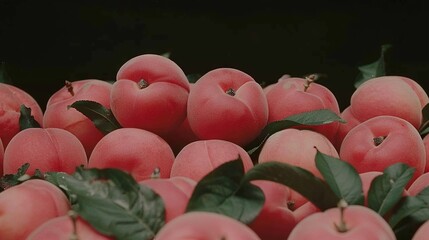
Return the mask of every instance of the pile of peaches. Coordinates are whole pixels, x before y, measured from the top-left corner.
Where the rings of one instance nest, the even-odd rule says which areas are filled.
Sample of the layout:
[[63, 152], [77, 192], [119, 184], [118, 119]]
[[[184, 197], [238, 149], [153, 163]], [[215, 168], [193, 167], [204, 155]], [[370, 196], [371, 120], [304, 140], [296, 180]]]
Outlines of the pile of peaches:
[[331, 239], [425, 239], [429, 234], [429, 139], [428, 131], [429, 99], [427, 92], [414, 80], [401, 76], [373, 76], [358, 86], [350, 99], [350, 105], [341, 111], [333, 93], [317, 81], [320, 75], [313, 74], [302, 77], [281, 76], [276, 83], [263, 86], [245, 72], [232, 68], [216, 68], [200, 76], [193, 83], [175, 62], [163, 55], [143, 54], [130, 59], [121, 66], [114, 82], [92, 79], [68, 82], [49, 98], [44, 111], [28, 93], [8, 83], [0, 83], [0, 177], [0, 240], [107, 239], [173, 240], [190, 239], [224, 240]]

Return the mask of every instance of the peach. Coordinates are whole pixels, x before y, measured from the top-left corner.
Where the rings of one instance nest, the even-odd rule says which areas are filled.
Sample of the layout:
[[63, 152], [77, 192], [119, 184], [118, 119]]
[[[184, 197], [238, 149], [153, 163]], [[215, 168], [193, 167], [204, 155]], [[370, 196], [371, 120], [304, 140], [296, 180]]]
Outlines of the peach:
[[153, 240], [186, 240], [193, 239], [216, 240], [224, 239], [245, 240], [260, 240], [256, 233], [251, 230], [248, 226], [232, 218], [220, 214], [208, 212], [189, 212], [177, 217], [162, 227]]
[[95, 145], [104, 135], [101, 131], [97, 129], [91, 120], [79, 111], [73, 108], [68, 108], [68, 106], [79, 100], [87, 100], [94, 101], [109, 109], [110, 107], [110, 93], [112, 86], [110, 83], [96, 79], [86, 79], [72, 82], [66, 82], [66, 85], [57, 91], [49, 98], [43, 118], [43, 126], [46, 128], [62, 128], [72, 133], [82, 142], [88, 157], [89, 157]]
[[382, 171], [392, 164], [401, 162], [416, 169], [411, 182], [423, 173], [426, 163], [426, 156], [424, 144], [417, 130], [407, 121], [398, 117], [386, 115], [374, 117], [361, 123], [357, 126], [350, 130], [344, 139], [340, 149], [340, 158], [354, 166], [359, 173], [371, 171]]
[[89, 158], [88, 167], [93, 168], [117, 168], [129, 173], [134, 177], [136, 181], [141, 181], [150, 178], [152, 174], [158, 172], [161, 178], [166, 178], [170, 177], [171, 168], [175, 157], [173, 151], [164, 139], [149, 131], [137, 128], [120, 128], [109, 133], [102, 138], [95, 146]]
[[423, 142], [425, 146], [426, 154], [426, 166], [424, 172], [429, 172], [429, 134], [423, 137]]
[[[321, 177], [320, 173], [317, 169], [315, 162], [316, 148], [321, 152], [330, 156], [338, 158], [338, 153], [332, 143], [328, 139], [328, 138], [321, 134], [312, 130], [301, 130], [292, 128], [287, 129], [274, 133], [273, 135], [269, 136], [262, 148], [258, 158], [258, 162], [261, 163], [272, 161], [276, 161], [286, 163], [306, 169], [315, 175]], [[293, 210], [299, 207], [307, 201], [304, 197], [295, 191], [291, 191], [291, 196], [290, 203], [292, 204], [291, 209]]]
[[38, 169], [43, 172], [54, 171], [70, 173], [75, 172], [76, 167], [83, 165], [87, 166], [87, 157], [83, 146], [76, 136], [66, 130], [57, 128], [28, 128], [21, 131], [12, 138], [5, 150], [3, 164], [4, 174], [14, 174], [24, 164], [29, 162], [30, 165], [26, 173], [32, 175]]
[[[339, 208], [332, 208], [325, 211], [315, 213], [301, 220], [292, 231], [288, 239], [289, 240], [311, 240], [315, 239], [324, 240], [346, 239], [361, 240], [396, 239], [393, 231], [385, 220], [377, 213], [369, 208], [358, 205], [352, 205], [342, 210]], [[341, 227], [342, 223], [346, 224]]]
[[294, 218], [295, 216], [296, 223], [298, 223], [307, 217], [317, 212], [320, 212], [320, 209], [315, 206], [312, 202], [308, 201], [302, 205], [294, 210], [293, 212]]
[[429, 172], [425, 172], [425, 173], [421, 175], [409, 186], [407, 190], [410, 196], [415, 196], [421, 192], [424, 188], [429, 187]]
[[190, 126], [197, 137], [204, 140], [215, 139], [220, 139], [232, 142], [242, 146], [247, 144], [257, 137], [266, 124], [268, 119], [268, 107], [266, 98], [260, 85], [249, 75], [239, 70], [231, 68], [218, 68], [204, 74], [194, 85], [189, 93], [187, 113]]
[[222, 164], [236, 159], [240, 156], [243, 163], [244, 169], [246, 171], [253, 167], [252, 161], [248, 153], [241, 147], [235, 143], [224, 140], [214, 139], [210, 140], [201, 140], [195, 141], [185, 146], [177, 155], [171, 169], [171, 177], [180, 176], [188, 177], [197, 181], [203, 178], [207, 174]]
[[23, 90], [19, 88], [9, 84], [4, 83], [0, 83], [0, 138], [5, 148], [14, 135], [16, 135], [20, 130], [19, 122], [20, 112], [20, 107], [22, 104], [31, 109], [31, 114], [38, 123], [43, 127], [43, 112], [40, 106], [33, 97]]
[[409, 122], [417, 129], [420, 127], [422, 119], [422, 109], [427, 102], [429, 102], [427, 94], [423, 90], [416, 82], [410, 79], [398, 76], [384, 76], [368, 80], [358, 87], [352, 95], [350, 101], [350, 108], [351, 113], [358, 121], [363, 122], [371, 118], [382, 115], [389, 115], [401, 118]]
[[26, 181], [19, 185], [10, 188], [0, 193], [0, 235], [2, 240], [9, 240], [24, 239], [35, 229], [47, 221], [53, 218], [67, 214], [70, 208], [68, 200], [64, 193], [54, 185], [46, 181], [37, 179], [35, 179]]
[[200, 140], [195, 134], [190, 127], [188, 118], [186, 117], [184, 121], [182, 122], [180, 126], [173, 130], [167, 135], [163, 137], [167, 142], [170, 146], [175, 154], [176, 155], [187, 145], [192, 142], [199, 140]]
[[75, 223], [76, 228], [76, 232], [74, 232], [73, 220], [68, 216], [58, 216], [60, 217], [53, 218], [45, 222], [33, 231], [31, 233], [25, 240], [68, 240], [72, 239], [73, 234], [76, 234], [78, 240], [79, 239], [103, 240], [114, 239], [109, 237], [105, 236], [98, 232], [87, 222], [83, 219], [79, 217], [77, 218]]
[[351, 113], [350, 109], [350, 105], [341, 112], [340, 117], [346, 121], [346, 123], [343, 123], [339, 125], [335, 138], [333, 142], [334, 145], [337, 150], [338, 151], [339, 151], [343, 140], [349, 131], [356, 126], [359, 125], [360, 121], [355, 118], [354, 117]]
[[1, 139], [0, 140], [0, 176], [4, 175], [3, 174], [3, 163], [4, 153], [4, 149]]
[[139, 182], [139, 184], [146, 186], [150, 188], [158, 194], [159, 194], [162, 199], [163, 200], [166, 214], [165, 217], [165, 222], [169, 222], [174, 218], [184, 213], [195, 186], [198, 183], [194, 180], [186, 177], [178, 177], [164, 178], [153, 178], [144, 180]]
[[411, 240], [426, 240], [428, 238], [429, 232], [429, 221], [426, 221], [420, 226], [414, 234]]
[[292, 211], [288, 207], [288, 201], [290, 193], [288, 188], [283, 185], [273, 182], [261, 180], [256, 180], [251, 183], [261, 188], [265, 197], [265, 201], [263, 207], [258, 215], [248, 226], [262, 239], [279, 240], [286, 239], [297, 223]]
[[369, 189], [374, 178], [378, 176], [383, 174], [383, 172], [379, 171], [371, 171], [367, 172], [361, 173], [359, 175], [362, 181], [362, 187], [364, 195], [365, 200], [364, 205], [367, 206], [368, 206], [368, 200], [367, 198]]
[[[340, 115], [339, 105], [335, 96], [329, 89], [322, 85], [315, 83], [310, 79], [297, 78], [293, 77], [287, 78], [280, 78], [277, 83], [270, 87], [269, 91], [266, 91], [266, 97], [268, 102], [269, 112], [268, 122], [279, 121], [292, 115], [314, 110], [324, 109], [328, 109], [339, 115]], [[306, 128], [313, 130], [322, 134], [333, 142], [340, 122], [334, 122], [328, 124], [317, 126], [306, 126]]]
[[120, 124], [124, 127], [144, 129], [153, 132], [158, 135], [163, 136], [167, 134], [179, 126], [185, 120], [189, 88], [189, 83], [184, 73], [176, 63], [165, 57], [153, 54], [145, 54], [132, 58], [122, 65], [117, 74], [117, 80], [113, 85], [110, 97], [110, 104], [112, 112]]

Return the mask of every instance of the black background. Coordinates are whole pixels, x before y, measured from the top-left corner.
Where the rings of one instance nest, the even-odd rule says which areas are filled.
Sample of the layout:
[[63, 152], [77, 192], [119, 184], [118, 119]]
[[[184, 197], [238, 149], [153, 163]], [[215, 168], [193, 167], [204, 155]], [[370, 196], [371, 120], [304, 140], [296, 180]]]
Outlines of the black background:
[[298, 77], [311, 73], [325, 73], [328, 77], [319, 81], [336, 95], [342, 109], [349, 104], [349, 99], [354, 89], [353, 83], [358, 72], [357, 67], [372, 62], [379, 57], [381, 45], [388, 43], [394, 45], [386, 56], [388, 74], [408, 76], [421, 84], [425, 89], [429, 91], [429, 14], [425, 1], [375, 1], [371, 3], [358, 2], [308, 1], [168, 1], [164, 0], [136, 1], [56, 1], [0, 0], [0, 61], [6, 62], [6, 66], [14, 84], [30, 93], [44, 108], [50, 95], [63, 86], [65, 79], [70, 81], [91, 78], [113, 81], [121, 65], [132, 57], [146, 53], [171, 53], [170, 58], [180, 66], [186, 74], [197, 73], [202, 74], [219, 67], [233, 67], [246, 72], [259, 82], [273, 83], [285, 73]]

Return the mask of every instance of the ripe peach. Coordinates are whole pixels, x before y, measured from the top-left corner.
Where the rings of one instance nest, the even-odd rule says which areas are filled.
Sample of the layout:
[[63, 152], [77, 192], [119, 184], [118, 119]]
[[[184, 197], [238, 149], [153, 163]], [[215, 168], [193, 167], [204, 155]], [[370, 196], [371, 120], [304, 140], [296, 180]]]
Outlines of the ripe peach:
[[416, 196], [419, 192], [423, 190], [424, 188], [429, 187], [429, 172], [425, 172], [425, 173], [421, 175], [408, 187], [407, 192], [408, 190], [409, 195], [414, 196]]
[[27, 163], [31, 164], [26, 172], [31, 175], [38, 169], [43, 172], [54, 171], [64, 172], [72, 174], [78, 166], [82, 165], [86, 166], [87, 162], [87, 157], [82, 143], [71, 133], [63, 129], [55, 128], [28, 128], [21, 131], [12, 138], [5, 150], [3, 164], [4, 174], [14, 174], [23, 164]]
[[31, 108], [31, 114], [38, 123], [42, 126], [43, 113], [40, 106], [33, 97], [23, 90], [19, 88], [9, 84], [4, 83], [0, 83], [0, 138], [5, 148], [14, 135], [16, 135], [20, 130], [19, 122], [20, 112], [20, 107], [23, 103], [26, 107]]
[[98, 79], [86, 79], [72, 82], [67, 82], [66, 85], [57, 91], [49, 98], [43, 118], [43, 126], [46, 128], [62, 128], [72, 133], [82, 142], [88, 157], [89, 157], [95, 145], [104, 135], [97, 129], [92, 121], [87, 117], [74, 108], [68, 108], [69, 105], [79, 100], [89, 100], [97, 102], [109, 109], [110, 107], [110, 93], [112, 84]]
[[422, 120], [422, 109], [427, 102], [429, 102], [427, 95], [417, 83], [410, 79], [398, 76], [384, 76], [371, 79], [365, 82], [357, 88], [351, 97], [350, 102], [351, 113], [358, 121], [363, 122], [371, 118], [382, 115], [389, 115], [401, 118], [409, 122], [417, 129], [419, 128]]
[[340, 151], [340, 158], [354, 166], [359, 173], [371, 171], [382, 171], [389, 166], [395, 163], [401, 162], [416, 169], [411, 182], [423, 173], [426, 163], [426, 156], [424, 144], [417, 130], [409, 122], [397, 117], [385, 115], [374, 117], [362, 123], [350, 130], [344, 139]]
[[2, 240], [8, 240], [25, 239], [31, 232], [42, 224], [50, 219], [67, 214], [70, 208], [68, 200], [64, 193], [54, 185], [46, 181], [37, 179], [35, 179], [26, 181], [19, 185], [10, 188], [0, 193], [0, 235]]
[[266, 125], [268, 117], [268, 107], [266, 98], [260, 85], [249, 75], [239, 70], [231, 68], [217, 68], [203, 75], [194, 85], [189, 94], [187, 114], [190, 126], [194, 133], [201, 139], [207, 140], [212, 139], [220, 139], [232, 142], [242, 146], [252, 141]]
[[165, 57], [153, 54], [143, 54], [127, 61], [119, 70], [117, 74], [117, 80], [113, 85], [110, 98], [110, 104], [112, 112], [122, 126], [126, 127], [141, 128], [155, 133], [161, 136], [164, 136], [179, 126], [185, 120], [189, 88], [189, 83], [184, 73], [176, 63]]
[[346, 123], [343, 123], [339, 125], [335, 138], [333, 142], [334, 145], [337, 150], [338, 151], [339, 151], [343, 140], [349, 131], [360, 123], [360, 121], [355, 118], [352, 114], [350, 110], [350, 106], [348, 106], [341, 112], [340, 117], [346, 121]]
[[279, 240], [286, 239], [296, 224], [295, 218], [292, 212], [288, 207], [288, 202], [290, 193], [288, 188], [283, 185], [273, 182], [261, 180], [256, 180], [251, 182], [261, 188], [264, 193], [265, 201], [260, 213], [248, 226], [262, 239]]
[[245, 171], [249, 170], [253, 165], [252, 161], [248, 153], [243, 148], [236, 144], [228, 141], [216, 139], [210, 140], [201, 140], [195, 141], [185, 146], [178, 154], [175, 159], [171, 169], [171, 177], [180, 176], [188, 177], [197, 181], [198, 181], [214, 169], [226, 162], [234, 160], [240, 156], [243, 162]]
[[153, 240], [168, 240], [172, 239], [177, 240], [199, 239], [212, 240], [228, 239], [241, 240], [260, 240], [260, 238], [246, 225], [232, 218], [220, 214], [208, 212], [189, 212], [177, 217], [165, 225], [157, 234]]
[[383, 174], [383, 172], [379, 171], [370, 171], [368, 172], [360, 173], [359, 175], [362, 181], [362, 187], [364, 195], [365, 200], [364, 201], [365, 206], [368, 206], [367, 195], [368, 197], [368, 192], [372, 182], [374, 179], [376, 177]]
[[138, 181], [150, 178], [154, 172], [159, 172], [161, 178], [168, 178], [170, 175], [171, 167], [175, 158], [172, 150], [168, 144], [160, 137], [152, 132], [137, 128], [120, 128], [109, 133], [102, 138], [96, 145], [93, 150], [88, 162], [88, 167], [93, 168], [117, 168], [129, 173]]
[[[338, 154], [335, 148], [329, 140], [323, 135], [317, 132], [310, 130], [301, 130], [290, 128], [275, 133], [268, 138], [262, 148], [258, 158], [258, 162], [261, 163], [272, 161], [276, 161], [286, 163], [304, 168], [320, 178], [321, 176], [320, 172], [317, 170], [315, 162], [316, 148], [323, 153], [338, 158]], [[294, 205], [291, 209], [295, 209], [299, 207], [307, 201], [304, 197], [296, 192], [291, 190], [291, 195], [290, 202]]]
[[165, 218], [165, 222], [168, 222], [174, 218], [184, 213], [195, 186], [198, 183], [194, 180], [186, 177], [178, 177], [164, 178], [153, 178], [144, 180], [139, 182], [139, 184], [146, 186], [150, 188], [158, 194], [160, 195], [164, 203], [165, 211], [166, 213]]
[[411, 240], [426, 240], [428, 238], [429, 232], [429, 221], [426, 221], [419, 227], [413, 236]]
[[71, 218], [63, 215], [49, 220], [45, 222], [33, 231], [31, 233], [26, 240], [68, 240], [72, 239], [71, 236], [75, 233], [78, 239], [104, 240], [113, 239], [109, 237], [105, 236], [98, 232], [86, 221], [79, 217], [76, 220], [76, 232], [74, 232], [73, 222]]
[[315, 206], [312, 202], [308, 201], [302, 205], [294, 210], [293, 212], [294, 218], [295, 216], [296, 223], [298, 223], [307, 217], [317, 212], [320, 212], [320, 209]]
[[[269, 115], [268, 122], [271, 123], [271, 122], [281, 120], [295, 114], [315, 110], [324, 109], [328, 109], [339, 115], [340, 113], [338, 102], [333, 93], [323, 85], [312, 82], [308, 79], [290, 77], [288, 78], [280, 78], [266, 93], [269, 110]], [[328, 124], [317, 126], [310, 126], [306, 127], [322, 134], [327, 137], [330, 141], [334, 141], [339, 122], [334, 122]]]
[[[344, 209], [343, 214], [339, 208], [332, 208], [322, 212], [315, 213], [301, 220], [292, 231], [288, 239], [289, 240], [303, 240], [316, 239], [325, 240], [346, 239], [361, 240], [396, 239], [393, 231], [385, 220], [380, 215], [369, 208], [358, 205], [351, 205]], [[346, 225], [343, 227], [338, 227], [342, 222]]]
[[199, 140], [200, 140], [195, 134], [190, 127], [189, 122], [187, 116], [180, 126], [173, 130], [167, 135], [163, 137], [167, 142], [170, 146], [175, 154], [176, 155], [187, 145], [192, 142]]
[[3, 163], [4, 153], [4, 149], [1, 139], [0, 140], [0, 176], [4, 175], [3, 174]]

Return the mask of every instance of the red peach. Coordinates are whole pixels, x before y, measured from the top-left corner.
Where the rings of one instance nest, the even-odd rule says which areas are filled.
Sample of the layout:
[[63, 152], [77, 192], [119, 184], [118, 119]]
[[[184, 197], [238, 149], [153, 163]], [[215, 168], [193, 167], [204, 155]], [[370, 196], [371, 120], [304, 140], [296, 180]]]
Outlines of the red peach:
[[5, 149], [12, 138], [15, 135], [20, 131], [19, 121], [20, 113], [20, 107], [23, 103], [26, 107], [31, 108], [31, 114], [38, 123], [43, 127], [43, 114], [42, 110], [40, 106], [33, 97], [23, 90], [19, 88], [9, 84], [4, 83], [0, 83], [0, 138], [2, 142]]
[[415, 90], [417, 87], [417, 83], [413, 84], [410, 83], [411, 79], [407, 80], [403, 80], [407, 78], [396, 76], [384, 76], [371, 79], [365, 82], [357, 88], [351, 97], [350, 101], [351, 113], [358, 121], [362, 122], [371, 118], [382, 115], [389, 115], [398, 117], [408, 121], [417, 129], [419, 128], [422, 120], [422, 104], [427, 101], [428, 98], [424, 91]]
[[349, 239], [358, 240], [363, 240], [396, 239], [393, 231], [385, 220], [380, 215], [369, 208], [358, 205], [352, 205], [343, 210], [343, 220], [346, 229], [339, 230], [336, 226], [340, 225], [341, 219], [341, 213], [339, 208], [332, 208], [322, 212], [315, 213], [301, 220], [292, 231], [288, 239], [289, 240], [311, 240], [315, 239], [324, 240]]
[[4, 149], [1, 139], [0, 140], [0, 176], [4, 175], [3, 174], [3, 163], [4, 153]]
[[248, 226], [262, 239], [277, 240], [286, 239], [296, 224], [295, 218], [292, 212], [288, 207], [288, 202], [290, 193], [289, 189], [283, 185], [273, 182], [261, 180], [252, 181], [252, 183], [261, 188], [265, 197], [265, 201], [260, 213]]
[[195, 141], [185, 146], [178, 154], [175, 159], [171, 169], [171, 177], [180, 176], [188, 177], [197, 181], [198, 181], [214, 169], [222, 164], [236, 159], [240, 156], [244, 166], [245, 171], [249, 170], [253, 165], [252, 161], [248, 153], [243, 148], [236, 144], [228, 141], [216, 139], [210, 140], [201, 140]]
[[24, 239], [35, 229], [50, 219], [67, 214], [70, 208], [68, 200], [64, 193], [54, 185], [46, 181], [37, 179], [36, 179], [26, 181], [19, 185], [11, 187], [0, 193], [0, 235], [2, 240], [9, 240]]
[[408, 188], [407, 190], [410, 196], [415, 196], [423, 190], [424, 188], [429, 187], [429, 172], [426, 172], [418, 177]]
[[197, 183], [195, 180], [185, 177], [181, 177], [177, 176], [166, 179], [156, 178], [147, 179], [139, 182], [139, 184], [146, 186], [150, 188], [158, 194], [159, 194], [162, 199], [164, 203], [165, 211], [165, 222], [169, 222], [174, 218], [185, 213], [186, 208], [193, 191]]
[[206, 140], [213, 139], [220, 139], [232, 142], [242, 146], [252, 141], [261, 131], [265, 127], [268, 117], [268, 110], [267, 101], [261, 86], [249, 75], [239, 70], [231, 68], [219, 68], [208, 72], [201, 77], [194, 85], [189, 93], [187, 114], [189, 122], [191, 128], [198, 138]]
[[112, 86], [110, 83], [96, 79], [86, 79], [72, 82], [67, 82], [66, 85], [57, 91], [49, 98], [43, 118], [43, 126], [46, 128], [61, 128], [73, 133], [82, 143], [89, 158], [89, 156], [96, 143], [104, 136], [101, 131], [97, 129], [91, 120], [79, 111], [73, 108], [68, 108], [69, 105], [79, 100], [87, 100], [94, 101], [109, 109], [110, 107], [110, 93]]
[[161, 229], [154, 238], [154, 240], [186, 240], [193, 239], [216, 240], [224, 239], [245, 240], [260, 240], [260, 238], [246, 225], [232, 218], [220, 214], [208, 212], [189, 212], [177, 217], [165, 225]]
[[93, 150], [88, 162], [88, 167], [93, 168], [117, 168], [129, 173], [138, 181], [150, 178], [154, 172], [159, 172], [161, 178], [166, 178], [170, 177], [171, 168], [175, 157], [171, 148], [162, 138], [152, 132], [136, 128], [120, 128], [109, 133], [102, 138], [96, 145]]
[[185, 120], [189, 88], [189, 83], [184, 73], [176, 63], [169, 59], [159, 55], [149, 54], [145, 54], [133, 58], [127, 61], [119, 70], [117, 74], [117, 80], [113, 85], [110, 98], [110, 104], [112, 112], [120, 124], [124, 127], [141, 128], [153, 132], [158, 135], [163, 136], [167, 134], [179, 126]]
[[105, 236], [98, 232], [86, 221], [79, 217], [76, 220], [76, 232], [74, 232], [73, 221], [69, 216], [62, 216], [53, 218], [45, 222], [33, 231], [31, 233], [26, 240], [70, 240], [73, 233], [75, 233], [78, 239], [105, 240], [114, 239], [109, 237]]
[[170, 146], [175, 154], [176, 155], [187, 145], [192, 142], [199, 140], [200, 140], [195, 134], [190, 127], [189, 122], [187, 116], [180, 126], [170, 132], [168, 135], [164, 136], [164, 138]]
[[75, 172], [76, 167], [87, 164], [87, 157], [82, 143], [71, 133], [63, 129], [55, 128], [28, 128], [21, 131], [12, 138], [5, 150], [3, 164], [4, 174], [14, 174], [23, 164], [27, 163], [31, 164], [26, 172], [31, 175], [38, 169], [43, 172], [54, 171], [65, 172], [70, 174]]
[[335, 138], [333, 142], [334, 145], [337, 150], [338, 151], [339, 151], [343, 140], [349, 131], [360, 123], [360, 121], [355, 118], [352, 114], [350, 110], [350, 106], [348, 106], [341, 112], [340, 117], [346, 121], [346, 123], [343, 123], [339, 125]]
[[350, 130], [344, 139], [340, 151], [340, 158], [354, 166], [359, 173], [371, 171], [382, 171], [392, 164], [401, 162], [416, 169], [411, 182], [423, 173], [426, 163], [425, 147], [421, 138], [417, 130], [407, 121], [398, 117], [385, 115], [374, 117], [362, 123]]
[[[267, 102], [268, 100], [269, 114], [268, 123], [286, 118], [292, 115], [309, 111], [323, 109], [328, 109], [339, 115], [340, 112], [338, 103], [333, 93], [323, 85], [315, 83], [309, 83], [309, 79], [297, 78], [293, 78], [282, 78], [267, 91], [266, 92]], [[318, 126], [306, 126], [306, 128], [313, 130], [322, 134], [327, 137], [330, 141], [334, 141], [339, 123], [337, 122], [327, 124]]]
[[359, 175], [361, 179], [362, 183], [362, 187], [365, 200], [364, 205], [367, 206], [368, 206], [368, 200], [367, 198], [369, 189], [374, 178], [378, 176], [383, 174], [383, 172], [379, 171], [371, 171], [367, 172], [361, 173]]
[[298, 223], [307, 217], [317, 212], [320, 212], [320, 209], [315, 206], [312, 202], [308, 201], [302, 205], [294, 210], [293, 213], [294, 216], [297, 223]]
[[[315, 175], [321, 177], [320, 173], [317, 169], [315, 162], [316, 148], [323, 153], [338, 158], [338, 154], [335, 148], [329, 140], [323, 135], [317, 132], [310, 130], [301, 130], [290, 128], [275, 133], [268, 138], [262, 148], [258, 158], [258, 162], [261, 163], [272, 161], [276, 161], [286, 163], [306, 169]], [[295, 206], [290, 208], [294, 210], [294, 209], [299, 207], [307, 201], [304, 197], [291, 189], [291, 197], [290, 201]]]
[[414, 234], [411, 240], [426, 240], [428, 238], [429, 234], [429, 221], [426, 221], [420, 226]]

